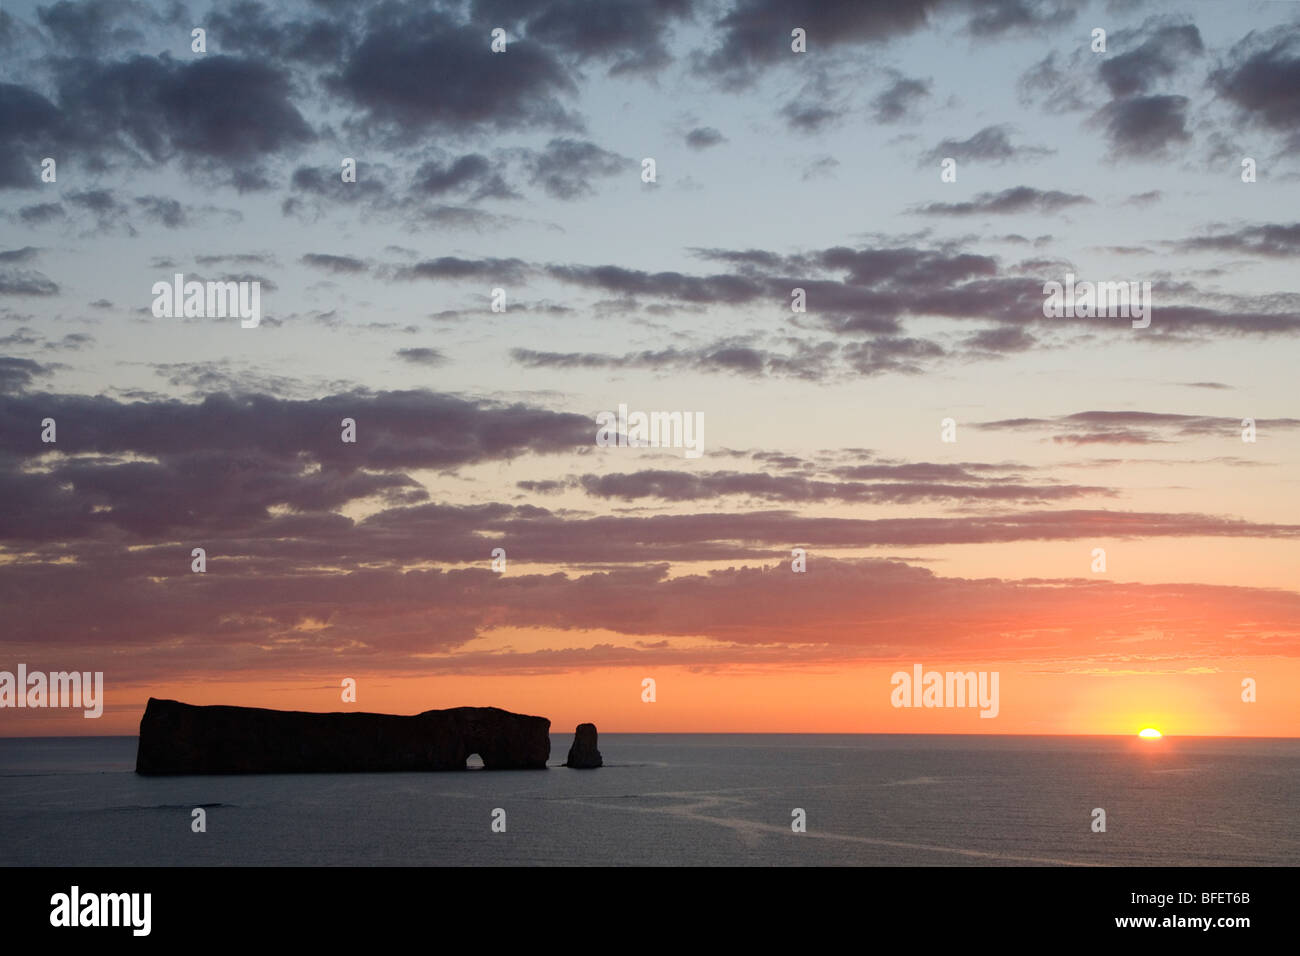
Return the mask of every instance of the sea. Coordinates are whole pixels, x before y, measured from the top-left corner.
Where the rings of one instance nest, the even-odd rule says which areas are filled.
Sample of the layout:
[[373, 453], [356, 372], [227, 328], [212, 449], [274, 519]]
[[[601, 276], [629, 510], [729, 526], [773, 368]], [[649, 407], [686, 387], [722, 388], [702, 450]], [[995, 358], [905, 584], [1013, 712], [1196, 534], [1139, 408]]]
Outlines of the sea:
[[[1300, 739], [965, 736], [961, 735], [600, 734], [605, 766], [592, 771], [562, 768], [571, 735], [552, 733], [552, 762], [547, 770], [426, 773], [141, 777], [134, 773], [136, 737], [0, 738], [0, 866], [167, 866], [514, 866], [1246, 866], [1295, 865], [1300, 859]], [[204, 810], [204, 832], [195, 832], [195, 808]]]

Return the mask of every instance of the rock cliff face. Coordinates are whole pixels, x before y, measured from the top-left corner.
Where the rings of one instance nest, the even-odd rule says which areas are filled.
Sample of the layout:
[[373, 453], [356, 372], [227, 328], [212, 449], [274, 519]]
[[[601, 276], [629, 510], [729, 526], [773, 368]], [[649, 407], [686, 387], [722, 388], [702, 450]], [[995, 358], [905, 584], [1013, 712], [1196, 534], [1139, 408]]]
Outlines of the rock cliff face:
[[487, 769], [544, 769], [550, 753], [549, 719], [492, 708], [463, 707], [404, 716], [364, 713], [313, 713], [227, 706], [201, 706], [150, 698], [141, 721], [136, 773], [148, 775], [181, 774], [418, 771], [463, 770], [469, 754], [478, 753]]
[[597, 747], [598, 734], [596, 726], [592, 723], [583, 723], [576, 727], [574, 740], [569, 751], [565, 766], [580, 769], [589, 769], [601, 767], [604, 763]]

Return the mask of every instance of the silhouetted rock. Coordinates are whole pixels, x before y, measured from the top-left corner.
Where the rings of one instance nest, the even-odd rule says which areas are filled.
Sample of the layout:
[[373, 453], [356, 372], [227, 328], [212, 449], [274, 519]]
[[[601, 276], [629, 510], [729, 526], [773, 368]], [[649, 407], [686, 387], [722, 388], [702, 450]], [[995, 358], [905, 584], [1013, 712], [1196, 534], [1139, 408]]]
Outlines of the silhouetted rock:
[[603, 763], [601, 755], [597, 747], [598, 734], [596, 726], [592, 723], [582, 723], [576, 727], [574, 739], [564, 766], [579, 769], [589, 769], [601, 767]]
[[180, 774], [417, 771], [465, 770], [468, 755], [478, 753], [487, 769], [544, 769], [550, 754], [549, 719], [492, 708], [468, 707], [428, 711], [411, 716], [364, 713], [314, 713], [228, 706], [201, 706], [150, 698], [141, 721], [136, 773], [149, 775]]

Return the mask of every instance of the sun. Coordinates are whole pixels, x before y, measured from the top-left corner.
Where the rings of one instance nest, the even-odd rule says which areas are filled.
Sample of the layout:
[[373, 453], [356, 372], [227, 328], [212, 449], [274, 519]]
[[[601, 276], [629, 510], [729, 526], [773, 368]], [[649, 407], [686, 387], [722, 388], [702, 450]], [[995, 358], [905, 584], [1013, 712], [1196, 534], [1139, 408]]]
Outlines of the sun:
[[1161, 732], [1157, 729], [1148, 727], [1139, 732], [1138, 736], [1144, 738], [1157, 739], [1163, 736]]

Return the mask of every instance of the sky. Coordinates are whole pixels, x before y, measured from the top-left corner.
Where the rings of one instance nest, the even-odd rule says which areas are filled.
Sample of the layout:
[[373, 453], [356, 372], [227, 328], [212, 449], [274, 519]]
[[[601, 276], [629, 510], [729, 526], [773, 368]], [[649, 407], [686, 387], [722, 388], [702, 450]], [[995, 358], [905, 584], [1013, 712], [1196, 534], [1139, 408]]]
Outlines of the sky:
[[[392, 712], [486, 704], [613, 732], [899, 733], [1300, 735], [1300, 415], [1295, 407], [1300, 241], [1300, 3], [745, 0], [189, 3], [4, 1], [0, 31], [0, 670], [104, 672], [104, 716], [57, 708], [0, 709], [0, 736], [134, 733], [148, 696], [285, 709]], [[999, 708], [894, 706], [892, 674], [924, 670], [999, 674]], [[1077, 281], [1150, 283], [1150, 325], [1122, 316], [1046, 316], [1044, 285]], [[261, 318], [156, 315], [154, 284], [186, 281], [259, 283]], [[598, 444], [597, 416], [624, 406], [702, 421], [701, 450]]]

